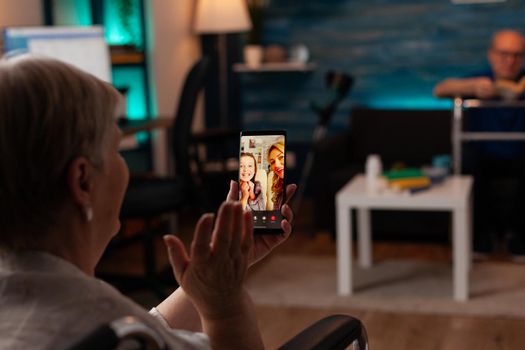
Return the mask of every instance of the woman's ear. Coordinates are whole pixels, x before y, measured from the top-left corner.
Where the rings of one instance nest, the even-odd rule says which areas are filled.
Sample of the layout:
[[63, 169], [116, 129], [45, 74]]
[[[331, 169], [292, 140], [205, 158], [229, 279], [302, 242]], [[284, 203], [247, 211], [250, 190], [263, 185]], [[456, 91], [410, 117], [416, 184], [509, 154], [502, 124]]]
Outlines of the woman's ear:
[[69, 192], [75, 204], [80, 205], [83, 209], [86, 208], [91, 207], [93, 199], [94, 181], [95, 168], [92, 164], [86, 157], [81, 156], [74, 159], [69, 165], [67, 172], [67, 178], [66, 180]]

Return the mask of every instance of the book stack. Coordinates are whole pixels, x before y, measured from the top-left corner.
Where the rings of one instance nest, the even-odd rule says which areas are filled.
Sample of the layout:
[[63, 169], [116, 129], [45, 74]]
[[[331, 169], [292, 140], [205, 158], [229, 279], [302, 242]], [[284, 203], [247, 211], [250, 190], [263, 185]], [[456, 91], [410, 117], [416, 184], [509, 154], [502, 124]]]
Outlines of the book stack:
[[420, 169], [414, 168], [405, 168], [407, 169], [389, 171], [382, 173], [387, 182], [388, 187], [393, 190], [398, 191], [408, 191], [412, 193], [427, 189], [433, 184], [429, 176], [426, 176]]

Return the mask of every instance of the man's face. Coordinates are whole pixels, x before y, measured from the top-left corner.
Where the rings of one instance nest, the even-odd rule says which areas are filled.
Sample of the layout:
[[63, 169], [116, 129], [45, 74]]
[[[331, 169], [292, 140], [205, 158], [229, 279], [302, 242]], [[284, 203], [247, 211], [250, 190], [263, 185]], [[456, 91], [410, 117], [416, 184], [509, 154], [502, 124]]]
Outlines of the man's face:
[[518, 77], [523, 67], [525, 51], [525, 38], [517, 32], [508, 31], [496, 34], [493, 40], [492, 45], [488, 52], [488, 59], [494, 74], [495, 79], [501, 79], [516, 80]]

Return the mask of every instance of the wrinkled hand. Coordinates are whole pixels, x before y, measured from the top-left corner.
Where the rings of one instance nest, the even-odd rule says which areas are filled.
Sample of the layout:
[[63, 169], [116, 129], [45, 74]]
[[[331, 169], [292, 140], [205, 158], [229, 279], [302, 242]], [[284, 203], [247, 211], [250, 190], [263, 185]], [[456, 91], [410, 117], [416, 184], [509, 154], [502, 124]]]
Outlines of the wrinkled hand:
[[168, 235], [164, 237], [173, 271], [178, 282], [202, 315], [214, 319], [227, 317], [236, 311], [242, 303], [245, 296], [243, 285], [245, 278], [253, 243], [253, 220], [251, 212], [244, 212], [240, 203], [229, 201], [222, 204], [218, 212], [214, 227], [214, 214], [206, 214], [201, 217], [197, 224], [189, 255], [180, 239], [172, 235]]
[[[292, 231], [292, 223], [294, 215], [292, 210], [288, 204], [287, 204], [293, 196], [297, 188], [296, 184], [289, 184], [286, 188], [286, 203], [282, 206], [281, 211], [282, 215], [286, 218], [281, 221], [281, 227], [284, 233], [279, 235], [275, 234], [269, 235], [256, 235], [254, 239], [254, 243], [249, 256], [249, 262], [250, 266], [263, 258], [267, 255], [277, 246], [286, 240], [290, 235]], [[230, 189], [227, 196], [227, 201], [238, 201], [238, 184], [234, 181], [230, 181]]]
[[492, 98], [497, 96], [497, 91], [491, 79], [484, 77], [480, 77], [478, 78], [473, 78], [472, 80], [473, 92], [476, 97], [483, 99]]

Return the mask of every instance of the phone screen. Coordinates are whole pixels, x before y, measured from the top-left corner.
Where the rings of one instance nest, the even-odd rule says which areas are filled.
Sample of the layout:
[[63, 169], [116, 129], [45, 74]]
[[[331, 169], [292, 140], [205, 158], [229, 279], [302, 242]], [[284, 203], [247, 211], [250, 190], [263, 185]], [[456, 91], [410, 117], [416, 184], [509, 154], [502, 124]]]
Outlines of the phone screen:
[[240, 139], [239, 172], [239, 197], [244, 209], [253, 211], [254, 229], [256, 233], [282, 233], [281, 222], [283, 218], [280, 207], [285, 203], [285, 185], [286, 135], [285, 131], [242, 131]]

